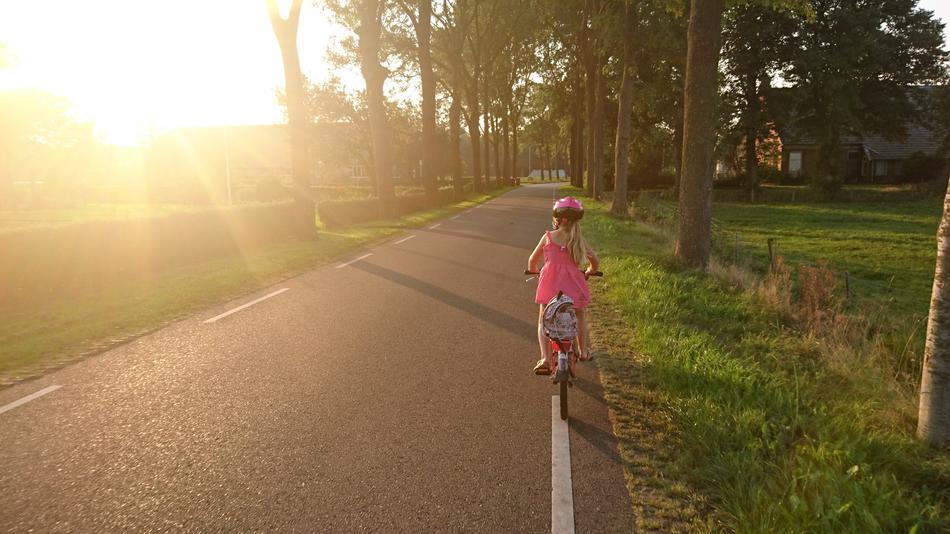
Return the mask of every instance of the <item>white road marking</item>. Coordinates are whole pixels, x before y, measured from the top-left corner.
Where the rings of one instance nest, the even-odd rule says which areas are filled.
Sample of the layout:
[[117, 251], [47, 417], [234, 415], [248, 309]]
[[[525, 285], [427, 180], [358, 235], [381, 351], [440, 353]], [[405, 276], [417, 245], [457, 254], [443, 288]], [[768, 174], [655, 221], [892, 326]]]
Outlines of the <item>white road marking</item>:
[[461, 215], [461, 214], [457, 215], [456, 215], [450, 218], [450, 220], [454, 220], [458, 219]]
[[359, 257], [344, 263], [338, 265], [334, 268], [340, 269], [350, 265], [368, 257], [373, 255], [373, 253], [368, 253]]
[[405, 242], [417, 236], [414, 234], [393, 243], [397, 245]]
[[232, 309], [228, 311], [204, 321], [204, 323], [211, 323], [235, 313], [258, 303], [277, 295], [289, 290], [291, 288], [283, 288], [257, 299]]
[[440, 226], [441, 224], [442, 223], [437, 223], [431, 226], [427, 228], [430, 230], [432, 230]]
[[574, 511], [572, 487], [569, 436], [569, 429], [567, 421], [560, 418], [559, 396], [552, 396], [552, 459], [551, 463], [552, 473], [551, 516], [552, 534], [561, 533], [574, 534]]
[[0, 414], [15, 408], [52, 392], [62, 387], [59, 385], [52, 385], [45, 388], [2, 407], [0, 407]]

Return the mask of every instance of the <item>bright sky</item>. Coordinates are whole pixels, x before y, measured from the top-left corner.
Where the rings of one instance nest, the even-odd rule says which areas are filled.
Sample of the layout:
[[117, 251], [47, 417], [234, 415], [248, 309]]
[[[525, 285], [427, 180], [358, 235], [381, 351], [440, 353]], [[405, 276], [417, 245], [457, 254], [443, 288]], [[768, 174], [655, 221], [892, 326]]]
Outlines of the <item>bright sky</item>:
[[[266, 123], [283, 121], [274, 91], [285, 84], [279, 48], [268, 19], [264, 0], [8, 0], [0, 2], [0, 39], [13, 53], [16, 63], [13, 69], [0, 70], [0, 90], [16, 87], [35, 87], [66, 96], [75, 103], [78, 116], [96, 122], [98, 135], [108, 142], [127, 143], [144, 140], [149, 131], [156, 133], [175, 127], [199, 125]], [[302, 68], [309, 77], [320, 80], [328, 75], [323, 55], [332, 29], [324, 14], [307, 0], [302, 11], [298, 39]]]
[[[0, 1], [0, 41], [16, 56], [16, 66], [0, 71], [0, 91], [16, 87], [35, 87], [66, 96], [75, 103], [78, 117], [96, 122], [100, 137], [109, 142], [126, 144], [144, 141], [149, 134], [184, 126], [265, 123], [282, 122], [274, 91], [284, 83], [279, 49], [268, 20], [263, 0], [5, 0]], [[336, 31], [325, 15], [308, 0], [304, 2], [298, 39], [303, 72], [314, 79], [323, 79], [329, 74], [323, 57], [329, 37]], [[938, 17], [950, 24], [950, 0], [920, 0], [920, 6], [935, 11]], [[352, 73], [345, 77], [351, 86], [361, 84]], [[950, 31], [946, 39], [950, 48]]]

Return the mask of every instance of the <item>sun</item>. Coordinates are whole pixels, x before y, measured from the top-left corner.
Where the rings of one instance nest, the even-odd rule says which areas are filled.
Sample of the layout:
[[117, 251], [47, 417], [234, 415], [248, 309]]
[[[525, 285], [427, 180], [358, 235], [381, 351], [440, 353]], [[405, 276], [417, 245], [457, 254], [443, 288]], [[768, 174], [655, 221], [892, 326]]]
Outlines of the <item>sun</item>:
[[[160, 2], [140, 0], [47, 0], [43, 2], [7, 2], [0, 4], [0, 39], [17, 59], [13, 66], [0, 71], [0, 90], [14, 86], [27, 86], [64, 96], [74, 103], [77, 119], [94, 122], [99, 137], [106, 142], [127, 145], [147, 143], [150, 137], [174, 128], [204, 125], [275, 123], [283, 120], [274, 91], [284, 83], [279, 49], [269, 24], [264, 2], [217, 0], [167, 0]], [[316, 79], [327, 74], [323, 54], [330, 24], [319, 10], [308, 8], [302, 14], [299, 42], [303, 70]]]

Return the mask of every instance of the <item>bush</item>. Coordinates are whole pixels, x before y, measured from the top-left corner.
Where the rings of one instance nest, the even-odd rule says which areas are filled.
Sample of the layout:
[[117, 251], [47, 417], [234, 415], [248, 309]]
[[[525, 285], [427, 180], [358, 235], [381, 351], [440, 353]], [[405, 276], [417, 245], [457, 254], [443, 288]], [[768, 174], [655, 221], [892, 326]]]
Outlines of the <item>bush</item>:
[[843, 186], [843, 180], [840, 176], [826, 175], [820, 175], [808, 178], [809, 187], [827, 199], [833, 199], [842, 188]]
[[919, 151], [912, 154], [903, 164], [903, 176], [906, 181], [913, 182], [926, 182], [935, 180], [946, 177], [947, 163], [945, 159], [934, 156], [929, 156]]
[[256, 199], [261, 202], [271, 202], [279, 200], [284, 200], [291, 198], [291, 194], [286, 187], [281, 184], [279, 180], [272, 178], [262, 180], [257, 184], [256, 191]]

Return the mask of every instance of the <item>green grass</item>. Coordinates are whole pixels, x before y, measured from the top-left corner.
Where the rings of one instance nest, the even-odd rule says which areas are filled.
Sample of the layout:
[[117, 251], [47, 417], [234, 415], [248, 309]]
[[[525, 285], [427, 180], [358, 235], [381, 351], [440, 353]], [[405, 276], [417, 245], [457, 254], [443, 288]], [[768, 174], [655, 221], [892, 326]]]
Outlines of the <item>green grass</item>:
[[[610, 217], [603, 204], [589, 201], [590, 212], [584, 221], [585, 234], [598, 250], [607, 277], [595, 285], [595, 339], [606, 351], [599, 364], [628, 476], [628, 484], [641, 528], [665, 531], [698, 530], [749, 532], [910, 532], [941, 532], [950, 528], [950, 456], [919, 445], [914, 438], [914, 400], [906, 398], [881, 376], [879, 363], [865, 354], [840, 353], [821, 336], [809, 333], [767, 306], [757, 293], [736, 289], [716, 278], [675, 266], [669, 257], [673, 246], [665, 234], [635, 222]], [[897, 216], [911, 229], [928, 225], [926, 211], [918, 216]], [[848, 212], [825, 207], [827, 214], [839, 214], [842, 226], [857, 229]]]
[[81, 207], [16, 210], [0, 210], [0, 231], [14, 231], [22, 228], [52, 226], [71, 223], [86, 220], [97, 220], [120, 219], [161, 216], [179, 212], [191, 212], [207, 210], [208, 206], [177, 204], [149, 204], [105, 203], [91, 203]]
[[108, 290], [61, 298], [54, 294], [38, 295], [28, 304], [0, 306], [0, 386], [42, 373], [65, 363], [123, 341], [202, 308], [244, 294], [331, 261], [349, 252], [395, 234], [470, 207], [506, 192], [502, 189], [442, 208], [415, 213], [396, 219], [363, 224], [335, 231], [321, 230], [317, 240], [275, 243], [240, 255], [224, 257], [167, 271], [148, 279], [117, 280]]
[[935, 236], [942, 209], [940, 199], [930, 201], [910, 201], [886, 203], [842, 203], [754, 205], [746, 204], [715, 204], [714, 216], [718, 224], [717, 238], [721, 251], [731, 253], [734, 249], [735, 232], [740, 233], [740, 255], [755, 258], [761, 266], [767, 263], [767, 238], [773, 238], [776, 251], [790, 264], [809, 263], [824, 259], [837, 271], [849, 273], [852, 293], [857, 299], [871, 299], [886, 303], [895, 313], [925, 315], [929, 306], [931, 285], [936, 256]]

